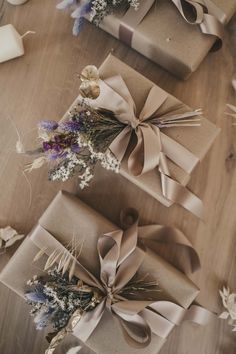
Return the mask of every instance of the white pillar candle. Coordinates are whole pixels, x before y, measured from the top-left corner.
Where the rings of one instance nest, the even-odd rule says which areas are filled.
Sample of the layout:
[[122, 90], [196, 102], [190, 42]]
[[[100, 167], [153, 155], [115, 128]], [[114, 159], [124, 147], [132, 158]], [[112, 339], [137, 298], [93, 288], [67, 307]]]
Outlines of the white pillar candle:
[[10, 4], [15, 5], [19, 5], [23, 4], [29, 0], [7, 0]]
[[10, 24], [0, 27], [0, 63], [20, 56], [24, 55], [24, 49], [22, 37], [11, 24]]

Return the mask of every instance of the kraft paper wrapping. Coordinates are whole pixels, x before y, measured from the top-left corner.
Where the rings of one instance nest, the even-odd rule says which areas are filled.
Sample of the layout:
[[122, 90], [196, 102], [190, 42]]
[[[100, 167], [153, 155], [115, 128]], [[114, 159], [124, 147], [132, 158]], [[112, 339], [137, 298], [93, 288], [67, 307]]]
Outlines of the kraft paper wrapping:
[[[187, 23], [181, 16], [176, 8], [170, 0], [158, 0], [135, 30], [133, 35], [132, 44], [132, 48], [158, 64], [175, 75], [183, 79], [188, 78], [198, 67], [211, 48], [214, 42], [214, 37], [202, 34], [198, 26], [194, 26]], [[101, 28], [115, 37], [119, 39], [119, 28], [124, 12], [117, 12], [113, 15], [107, 16], [100, 25]], [[220, 9], [224, 11], [228, 22], [236, 10], [236, 4], [235, 0], [212, 0]]]
[[[137, 114], [141, 111], [150, 90], [155, 84], [127, 65], [112, 55], [109, 55], [99, 69], [101, 79], [105, 79], [120, 74], [125, 82], [137, 107]], [[177, 127], [162, 129], [164, 133], [178, 142], [188, 149], [201, 160], [202, 160], [212, 145], [220, 130], [208, 120], [203, 117], [202, 118], [200, 127]], [[164, 205], [168, 207], [172, 205], [173, 203], [164, 197], [162, 193], [160, 175], [158, 168], [139, 177], [132, 176], [128, 171], [127, 162], [127, 158], [124, 158], [120, 170], [120, 174], [159, 201]], [[193, 164], [188, 174], [168, 159], [168, 165], [172, 178], [175, 179], [184, 186], [186, 186], [190, 179], [190, 174], [196, 166]], [[166, 101], [158, 111], [158, 115], [174, 106], [178, 105], [182, 105], [184, 112], [193, 110], [171, 95], [170, 94]], [[63, 120], [68, 119], [68, 112], [77, 104], [77, 98], [62, 119]], [[158, 87], [159, 91], [164, 91]]]
[[[31, 239], [37, 240], [37, 233], [44, 233], [46, 238], [48, 232], [64, 245], [70, 241], [74, 232], [84, 243], [80, 257], [80, 262], [86, 266], [93, 274], [98, 275], [99, 271], [99, 261], [97, 251], [97, 243], [98, 237], [104, 233], [116, 230], [118, 227], [99, 214], [75, 197], [66, 192], [59, 192], [53, 201], [40, 219], [39, 223], [36, 227], [19, 248], [0, 275], [1, 282], [23, 297], [26, 286], [26, 282], [35, 274], [39, 274], [45, 263], [45, 258], [33, 263], [32, 261], [39, 249]], [[172, 300], [183, 307], [187, 309], [196, 297], [199, 291], [195, 284], [182, 273], [175, 268], [149, 249], [148, 250], [145, 259], [141, 267], [141, 273], [148, 274], [158, 280], [160, 287], [164, 291], [158, 292], [155, 296], [156, 299]], [[86, 343], [86, 345], [99, 354], [127, 353], [131, 354], [140, 353], [140, 350], [134, 349], [128, 346], [123, 337], [120, 329], [116, 321], [109, 312], [106, 312], [100, 323]], [[165, 340], [154, 335], [151, 344], [146, 348], [142, 350], [142, 354], [156, 354], [164, 344]], [[140, 237], [143, 230], [140, 228]]]

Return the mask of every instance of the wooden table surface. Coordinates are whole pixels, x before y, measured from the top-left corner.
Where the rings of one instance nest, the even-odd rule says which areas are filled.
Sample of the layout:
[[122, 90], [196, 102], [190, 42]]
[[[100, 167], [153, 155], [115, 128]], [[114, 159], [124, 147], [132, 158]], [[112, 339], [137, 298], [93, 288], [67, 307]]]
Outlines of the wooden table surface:
[[[233, 55], [236, 55], [236, 16], [230, 23], [225, 47], [217, 53], [208, 55], [199, 69], [187, 82], [180, 81], [109, 35], [86, 23], [79, 39], [71, 35], [72, 21], [68, 13], [55, 10], [56, 1], [40, 0], [31, 0], [24, 5], [17, 7], [5, 4], [4, 15], [1, 20], [1, 24], [12, 23], [21, 34], [31, 29], [37, 33], [25, 38], [25, 56], [0, 65], [0, 120], [1, 124], [0, 145], [0, 228], [10, 224], [21, 232], [27, 234], [58, 191], [62, 188], [79, 194], [82, 199], [114, 222], [118, 221], [120, 209], [132, 205], [140, 211], [142, 223], [154, 222], [176, 226], [183, 230], [195, 246], [201, 257], [202, 269], [191, 277], [202, 290], [198, 298], [199, 303], [218, 313], [222, 311], [218, 290], [226, 283], [236, 291], [236, 219], [235, 215], [236, 189], [236, 128], [225, 114], [227, 102], [236, 103], [236, 96], [231, 86], [231, 81], [234, 71]], [[76, 179], [63, 184], [48, 182], [46, 168], [24, 175], [23, 170], [28, 158], [15, 154], [15, 144], [17, 140], [16, 126], [26, 148], [34, 147], [36, 134], [35, 129], [37, 122], [41, 119], [59, 119], [78, 94], [79, 81], [77, 75], [85, 65], [90, 63], [99, 66], [111, 50], [119, 58], [152, 80], [164, 89], [194, 108], [203, 108], [206, 117], [223, 130], [210, 152], [193, 174], [190, 187], [196, 194], [201, 196], [206, 206], [206, 223], [202, 222], [180, 207], [174, 206], [168, 209], [118, 175], [99, 169], [90, 187], [82, 192], [77, 189]], [[43, 332], [36, 332], [32, 319], [28, 313], [28, 306], [12, 292], [1, 284], [0, 289], [0, 354], [42, 354], [47, 346]], [[217, 319], [204, 328], [187, 322], [173, 331], [160, 353], [165, 354], [236, 354], [236, 335], [223, 320]], [[0, 256], [1, 268], [10, 256], [10, 253]], [[63, 353], [66, 349], [62, 349], [57, 351]]]

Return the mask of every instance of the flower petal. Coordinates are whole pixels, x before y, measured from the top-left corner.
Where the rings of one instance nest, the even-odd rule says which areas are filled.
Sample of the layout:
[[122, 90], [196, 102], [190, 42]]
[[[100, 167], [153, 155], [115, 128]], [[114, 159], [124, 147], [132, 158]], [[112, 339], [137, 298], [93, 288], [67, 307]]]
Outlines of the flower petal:
[[7, 248], [11, 246], [16, 242], [24, 238], [24, 235], [22, 234], [20, 235], [16, 235], [8, 241], [6, 242], [5, 247]]
[[10, 226], [8, 226], [2, 229], [0, 229], [0, 238], [6, 242], [12, 238], [16, 235], [17, 235], [17, 231]]
[[229, 313], [225, 311], [226, 312], [220, 313], [222, 314], [218, 317], [222, 319], [227, 319], [229, 317]]
[[18, 154], [22, 154], [26, 152], [25, 151], [23, 144], [19, 139], [16, 143], [16, 151]]
[[44, 293], [36, 291], [34, 292], [26, 292], [25, 294], [25, 298], [26, 296], [27, 300], [34, 302], [45, 303], [47, 299]]

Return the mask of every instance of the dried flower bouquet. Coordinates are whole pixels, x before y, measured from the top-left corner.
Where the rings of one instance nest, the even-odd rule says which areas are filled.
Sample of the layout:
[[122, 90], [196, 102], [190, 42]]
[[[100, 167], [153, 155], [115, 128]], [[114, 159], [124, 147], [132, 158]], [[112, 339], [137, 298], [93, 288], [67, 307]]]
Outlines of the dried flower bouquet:
[[80, 31], [82, 22], [83, 22], [83, 16], [89, 13], [92, 22], [97, 25], [102, 21], [104, 17], [110, 14], [115, 10], [121, 7], [125, 7], [130, 6], [134, 7], [137, 11], [139, 3], [139, 0], [62, 0], [56, 7], [63, 10], [69, 8], [75, 8], [71, 16], [71, 17], [75, 19], [73, 30], [73, 34], [77, 36]]

